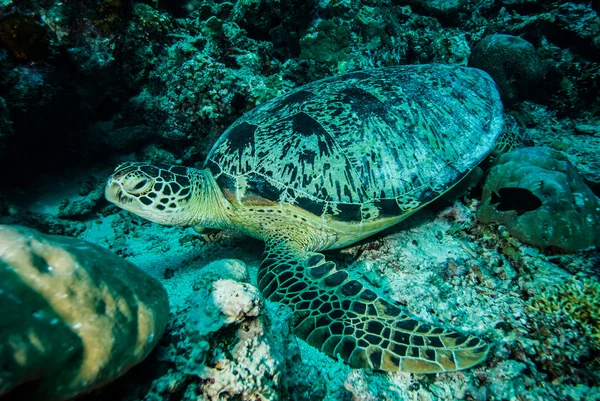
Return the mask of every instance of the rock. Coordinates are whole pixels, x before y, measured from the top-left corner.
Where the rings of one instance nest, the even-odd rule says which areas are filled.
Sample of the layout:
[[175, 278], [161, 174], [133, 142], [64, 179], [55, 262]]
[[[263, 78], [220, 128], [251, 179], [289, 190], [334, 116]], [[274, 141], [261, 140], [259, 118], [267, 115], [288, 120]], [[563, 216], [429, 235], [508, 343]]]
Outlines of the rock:
[[446, 16], [458, 13], [465, 10], [466, 6], [470, 3], [470, 0], [424, 0], [420, 2], [423, 7], [426, 11], [430, 12], [435, 15], [440, 16]]
[[[40, 61], [45, 60], [48, 56], [50, 39], [48, 34], [41, 22], [41, 19], [37, 16], [17, 12], [6, 15], [6, 10], [2, 10], [4, 15], [0, 19], [0, 42], [4, 48], [8, 49], [13, 57], [19, 60], [26, 61]], [[0, 3], [0, 7], [5, 4]]]
[[0, 97], [0, 151], [3, 151], [7, 141], [9, 137], [13, 134], [12, 123], [6, 103], [2, 97]]
[[[600, 201], [586, 184], [578, 172], [560, 152], [547, 148], [540, 147], [520, 149], [501, 155], [489, 173], [483, 189], [482, 202], [476, 216], [482, 223], [497, 222], [506, 226], [511, 235], [529, 244], [543, 248], [556, 247], [569, 252], [600, 245]], [[512, 188], [513, 193], [502, 192], [508, 188]]]
[[254, 286], [229, 279], [218, 279], [208, 286], [203, 286], [191, 296], [187, 303], [192, 306], [188, 312], [187, 321], [189, 332], [195, 337], [203, 337], [231, 324], [242, 322], [245, 318], [258, 316], [263, 301], [259, 291]]
[[574, 128], [575, 128], [574, 133], [577, 134], [581, 135], [600, 136], [600, 124], [586, 124], [580, 123], [582, 124], [576, 124]]
[[335, 64], [346, 59], [351, 50], [349, 46], [351, 36], [351, 32], [349, 28], [345, 26], [337, 26], [333, 20], [322, 20], [317, 26], [315, 32], [306, 35], [300, 41], [301, 53], [300, 57], [303, 59], [315, 60]]
[[9, 392], [18, 400], [64, 400], [92, 390], [113, 380], [144, 359], [156, 345], [166, 326], [169, 310], [167, 295], [161, 284], [138, 268], [99, 246], [75, 238], [45, 235], [27, 227], [0, 225], [0, 336], [0, 396]]
[[497, 34], [486, 37], [475, 46], [469, 59], [468, 65], [488, 72], [497, 84], [503, 101], [508, 104], [522, 100], [535, 98], [545, 77], [545, 68], [532, 44], [519, 37], [509, 35]]
[[564, 2], [549, 13], [541, 18], [539, 27], [541, 31], [549, 40], [562, 46], [578, 50], [588, 58], [596, 61], [600, 59], [600, 17], [589, 2]]
[[204, 268], [193, 283], [194, 292], [187, 299], [188, 311], [180, 315], [174, 325], [185, 327], [181, 337], [189, 339], [171, 349], [167, 359], [176, 363], [178, 370], [200, 379], [203, 385], [195, 390], [200, 398], [210, 400], [244, 399], [277, 400], [286, 385], [284, 378], [289, 375], [290, 359], [299, 355], [296, 340], [290, 329], [289, 321], [292, 317], [292, 311], [284, 305], [265, 302], [259, 290], [249, 283], [248, 267], [236, 260], [221, 260], [212, 263]]
[[18, 224], [23, 224], [32, 227], [50, 234], [58, 235], [77, 236], [87, 229], [85, 223], [78, 221], [73, 221], [56, 217], [50, 214], [32, 212], [19, 207], [14, 204], [6, 202], [0, 213], [0, 224], [5, 224], [9, 225]]
[[246, 31], [249, 38], [260, 40], [268, 39], [273, 45], [277, 54], [284, 58], [297, 57], [299, 52], [298, 43], [301, 34], [313, 23], [318, 7], [318, 2], [314, 0], [241, 0], [236, 2], [232, 12], [233, 20]]
[[58, 217], [62, 219], [73, 219], [80, 218], [92, 212], [104, 200], [104, 185], [97, 185], [91, 192], [86, 195], [83, 199], [72, 202], [67, 199], [59, 208]]
[[472, 0], [402, 0], [397, 2], [402, 5], [407, 4], [417, 9], [421, 8], [425, 11], [434, 15], [439, 18], [447, 18], [455, 16], [457, 13], [466, 11]]

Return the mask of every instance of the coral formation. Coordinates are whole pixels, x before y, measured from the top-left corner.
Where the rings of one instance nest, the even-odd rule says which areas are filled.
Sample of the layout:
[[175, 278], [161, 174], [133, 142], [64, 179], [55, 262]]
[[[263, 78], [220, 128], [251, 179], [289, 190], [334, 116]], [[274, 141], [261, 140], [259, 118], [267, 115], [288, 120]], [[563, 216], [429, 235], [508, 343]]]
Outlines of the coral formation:
[[315, 32], [305, 36], [300, 40], [301, 52], [301, 58], [330, 63], [337, 66], [338, 63], [345, 61], [348, 57], [351, 34], [349, 27], [345, 26], [337, 26], [333, 20], [323, 20], [318, 24]]
[[1, 209], [0, 224], [6, 224], [10, 225], [19, 224], [35, 228], [46, 233], [57, 235], [76, 236], [80, 234], [86, 229], [86, 225], [79, 221], [73, 221], [62, 219], [50, 214], [35, 212], [30, 211], [17, 206], [11, 203], [7, 203]]
[[[221, 260], [204, 267], [194, 282], [194, 292], [188, 297], [188, 311], [176, 319], [175, 325], [181, 324], [188, 340], [183, 346], [184, 352], [172, 348], [167, 351], [165, 358], [174, 362], [182, 372], [201, 380], [200, 392], [207, 400], [253, 399], [276, 400], [283, 389], [284, 379], [289, 368], [288, 362], [298, 351], [287, 322], [291, 316], [291, 312], [281, 305], [266, 305], [258, 289], [248, 283], [249, 277], [246, 265], [236, 260]], [[279, 320], [272, 320], [274, 314], [289, 317]]]
[[314, 0], [243, 0], [236, 2], [231, 13], [231, 18], [247, 31], [248, 37], [257, 40], [267, 40], [273, 43], [274, 54], [279, 60], [298, 56], [300, 52], [298, 44], [301, 35], [311, 24], [317, 12], [319, 2]]
[[501, 34], [497, 34], [486, 37], [475, 46], [469, 60], [469, 66], [482, 69], [490, 74], [496, 82], [501, 94], [502, 100], [508, 104], [512, 104], [519, 100], [535, 98], [536, 93], [545, 76], [545, 68], [532, 44], [519, 37]]
[[513, 236], [527, 243], [544, 248], [555, 247], [570, 252], [595, 246], [600, 246], [600, 201], [585, 183], [577, 171], [561, 153], [547, 148], [527, 148], [515, 150], [500, 156], [490, 171], [483, 188], [482, 203], [477, 214], [478, 219], [483, 223], [496, 222], [505, 225]]
[[573, 321], [581, 333], [589, 338], [596, 348], [600, 350], [600, 284], [597, 280], [590, 278], [579, 279], [573, 278], [566, 283], [544, 291], [537, 297], [531, 299], [529, 303], [529, 309], [530, 313], [543, 313], [552, 316], [559, 325], [561, 322], [569, 328]]
[[49, 53], [49, 38], [47, 33], [41, 24], [37, 16], [21, 14], [15, 14], [7, 16], [0, 19], [0, 43], [10, 50], [13, 56], [22, 61], [37, 61], [45, 59]]
[[[529, 355], [536, 367], [547, 375], [549, 380], [571, 384], [575, 382], [574, 378], [579, 377], [585, 382], [597, 382], [599, 378], [597, 354], [600, 346], [599, 337], [598, 313], [600, 288], [596, 279], [580, 274], [569, 277], [557, 272], [559, 277], [549, 277], [528, 288], [531, 298], [526, 302], [524, 311], [527, 319], [522, 341], [518, 353]], [[587, 399], [597, 392], [593, 390], [587, 394]]]
[[166, 292], [160, 283], [130, 263], [95, 245], [75, 238], [44, 235], [34, 230], [17, 226], [0, 226], [0, 344], [0, 395], [13, 391], [19, 399], [63, 400], [88, 391], [113, 380], [144, 359], [157, 343], [165, 329], [169, 308]]
[[447, 18], [459, 12], [467, 12], [471, 3], [474, 3], [470, 0], [404, 0], [400, 3], [407, 3], [414, 7], [422, 7], [424, 11], [431, 13], [441, 18]]
[[[300, 354], [289, 348], [284, 367], [268, 334], [282, 332], [295, 348], [296, 340], [287, 334], [289, 311], [258, 298], [251, 283], [262, 246], [230, 231], [201, 237], [195, 233], [155, 226], [106, 204], [92, 176], [103, 178], [114, 165], [133, 158], [159, 163], [200, 165], [213, 142], [238, 116], [271, 98], [316, 79], [359, 69], [407, 64], [443, 63], [465, 65], [477, 58], [483, 44], [495, 37], [507, 57], [492, 65], [499, 52], [482, 61], [488, 71], [500, 71], [499, 87], [505, 86], [515, 99], [505, 103], [512, 138], [525, 138], [562, 152], [581, 174], [592, 192], [600, 195], [600, 5], [598, 1], [489, 0], [282, 0], [98, 1], [0, 0], [0, 167], [4, 173], [0, 193], [0, 222], [34, 227], [45, 233], [75, 236], [106, 246], [161, 280], [169, 292], [174, 322], [158, 348], [170, 356], [163, 362], [148, 358], [137, 372], [86, 399], [193, 401], [204, 399], [204, 384], [211, 396], [224, 398], [258, 393], [274, 398], [299, 400], [400, 399], [444, 399], [599, 400], [598, 344], [578, 303], [598, 308], [591, 294], [596, 273], [600, 253], [593, 249], [568, 254], [542, 240], [543, 251], [523, 244], [519, 231], [542, 239], [540, 223], [565, 227], [563, 211], [583, 211], [562, 185], [573, 184], [582, 198], [591, 196], [578, 179], [544, 168], [527, 170], [545, 174], [559, 188], [555, 194], [530, 191], [535, 197], [546, 194], [560, 212], [554, 222], [544, 207], [527, 212], [513, 199], [502, 199], [521, 211], [497, 213], [499, 225], [475, 221], [480, 189], [476, 184], [488, 164], [440, 201], [377, 238], [327, 255], [409, 307], [409, 311], [432, 323], [447, 321], [495, 340], [486, 363], [471, 371], [433, 376], [386, 375], [353, 371], [299, 341]], [[213, 260], [235, 257], [248, 262], [249, 278], [216, 272], [209, 284], [195, 285], [198, 269]], [[191, 296], [215, 287], [245, 295], [245, 303], [222, 297], [236, 307], [227, 318], [209, 297]], [[575, 213], [571, 224], [573, 241], [561, 245], [577, 248], [593, 242], [595, 217], [587, 224]], [[194, 345], [194, 318], [213, 330]], [[204, 312], [185, 303], [204, 299], [208, 308]], [[251, 340], [241, 341], [237, 330], [251, 327]], [[234, 344], [258, 344], [256, 353], [239, 345], [233, 358]], [[256, 358], [267, 355], [267, 367], [260, 373]], [[531, 222], [515, 229], [515, 225], [531, 215]], [[514, 182], [530, 182], [515, 173]], [[240, 376], [249, 379], [247, 383], [233, 383]], [[493, 156], [508, 149], [500, 145]]]
[[204, 337], [234, 323], [239, 323], [247, 317], [256, 317], [259, 313], [259, 309], [263, 309], [263, 301], [259, 291], [248, 283], [249, 279], [247, 268], [243, 263], [237, 260], [221, 260], [204, 267], [194, 284], [195, 290], [190, 296], [187, 302], [190, 308], [185, 319], [188, 332], [200, 338]]
[[86, 193], [84, 199], [79, 200], [72, 202], [67, 198], [64, 199], [59, 208], [57, 216], [63, 219], [76, 219], [86, 215], [98, 207], [99, 203], [104, 196], [104, 189], [102, 185], [96, 185], [96, 187], [88, 193]]

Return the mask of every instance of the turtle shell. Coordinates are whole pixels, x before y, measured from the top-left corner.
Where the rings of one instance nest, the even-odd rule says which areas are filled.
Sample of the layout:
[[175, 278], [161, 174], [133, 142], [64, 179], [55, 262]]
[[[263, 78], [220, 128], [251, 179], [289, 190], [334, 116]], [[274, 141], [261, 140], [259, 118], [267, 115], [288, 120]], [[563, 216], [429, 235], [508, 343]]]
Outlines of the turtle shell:
[[207, 157], [205, 168], [210, 169], [224, 193], [232, 201], [244, 205], [294, 204], [316, 215], [326, 214], [342, 221], [359, 221], [407, 214], [439, 196], [461, 179], [489, 153], [501, 132], [503, 121], [502, 104], [496, 87], [489, 75], [478, 69], [449, 65], [412, 65], [353, 72], [310, 83], [269, 101], [242, 116], [219, 138]]

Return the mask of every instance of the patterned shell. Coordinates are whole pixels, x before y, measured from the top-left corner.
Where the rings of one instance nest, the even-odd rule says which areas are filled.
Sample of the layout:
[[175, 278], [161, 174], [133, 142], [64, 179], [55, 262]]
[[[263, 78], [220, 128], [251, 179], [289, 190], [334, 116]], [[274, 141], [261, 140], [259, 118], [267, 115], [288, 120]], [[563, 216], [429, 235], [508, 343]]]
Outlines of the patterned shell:
[[294, 204], [316, 215], [326, 214], [338, 220], [359, 221], [403, 215], [436, 198], [460, 180], [490, 152], [502, 129], [502, 104], [494, 82], [485, 72], [476, 69], [449, 65], [411, 65], [355, 72], [313, 82], [273, 99], [242, 116], [218, 140], [208, 156], [205, 167], [211, 170], [224, 193], [233, 202], [250, 205]]

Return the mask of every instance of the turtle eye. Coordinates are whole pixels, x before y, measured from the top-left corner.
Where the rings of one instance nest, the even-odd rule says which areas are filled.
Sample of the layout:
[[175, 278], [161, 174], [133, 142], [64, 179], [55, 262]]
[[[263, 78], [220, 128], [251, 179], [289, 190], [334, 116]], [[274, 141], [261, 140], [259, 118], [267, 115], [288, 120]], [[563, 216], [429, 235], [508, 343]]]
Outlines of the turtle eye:
[[131, 194], [140, 194], [148, 191], [151, 187], [152, 183], [150, 179], [145, 177], [133, 177], [123, 182], [123, 186], [126, 191]]

